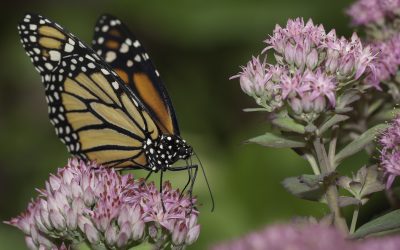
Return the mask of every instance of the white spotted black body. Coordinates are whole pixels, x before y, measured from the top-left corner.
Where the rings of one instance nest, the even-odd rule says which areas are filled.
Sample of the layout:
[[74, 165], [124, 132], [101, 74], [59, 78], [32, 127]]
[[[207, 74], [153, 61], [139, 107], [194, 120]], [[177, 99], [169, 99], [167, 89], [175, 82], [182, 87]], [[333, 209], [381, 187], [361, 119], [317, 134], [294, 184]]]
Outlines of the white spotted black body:
[[152, 141], [149, 137], [144, 145], [144, 150], [148, 160], [150, 166], [153, 171], [165, 170], [177, 161], [180, 160], [185, 160], [192, 156], [193, 151], [191, 146], [186, 143], [180, 136], [172, 135], [161, 135], [156, 141]]

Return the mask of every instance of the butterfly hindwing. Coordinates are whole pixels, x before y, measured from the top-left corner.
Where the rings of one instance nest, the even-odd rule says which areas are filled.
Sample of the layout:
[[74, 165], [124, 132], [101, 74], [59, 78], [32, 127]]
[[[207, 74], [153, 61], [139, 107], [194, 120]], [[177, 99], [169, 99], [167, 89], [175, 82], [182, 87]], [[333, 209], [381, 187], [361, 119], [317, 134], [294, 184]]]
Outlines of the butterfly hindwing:
[[45, 88], [46, 100], [48, 104], [50, 121], [54, 125], [58, 136], [72, 154], [90, 160], [113, 167], [146, 167], [147, 163], [143, 150], [143, 144], [147, 138], [156, 139], [160, 133], [159, 129], [140, 101], [125, 85], [115, 72], [87, 46], [60, 26], [39, 15], [27, 14], [18, 27], [23, 45], [34, 65], [41, 75]]
[[109, 15], [102, 15], [99, 19], [96, 25], [94, 38], [92, 43], [94, 51], [105, 60], [121, 78], [128, 88], [130, 88], [139, 98], [157, 123], [163, 133], [179, 135], [179, 129], [173, 107], [167, 92], [162, 82], [158, 72], [150, 60], [148, 55], [141, 44], [122, 22], [118, 19]]

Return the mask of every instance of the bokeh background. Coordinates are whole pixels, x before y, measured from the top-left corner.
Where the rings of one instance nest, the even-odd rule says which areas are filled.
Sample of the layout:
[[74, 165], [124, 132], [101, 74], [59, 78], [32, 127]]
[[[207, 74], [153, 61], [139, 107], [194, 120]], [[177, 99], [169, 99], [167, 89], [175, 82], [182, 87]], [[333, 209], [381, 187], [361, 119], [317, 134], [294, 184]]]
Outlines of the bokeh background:
[[[35, 188], [42, 188], [48, 175], [67, 162], [68, 155], [65, 147], [57, 138], [48, 120], [43, 88], [37, 73], [20, 45], [16, 25], [25, 12], [38, 12], [59, 23], [88, 43], [93, 35], [93, 26], [98, 16], [103, 13], [110, 13], [122, 19], [141, 40], [160, 72], [175, 106], [183, 136], [192, 144], [202, 160], [215, 196], [216, 210], [210, 213], [211, 203], [203, 177], [199, 176], [194, 192], [199, 196], [202, 230], [199, 241], [188, 249], [203, 249], [222, 240], [230, 239], [262, 227], [267, 224], [291, 220], [295, 216], [322, 216], [327, 210], [326, 206], [294, 198], [284, 190], [280, 183], [284, 177], [312, 172], [304, 161], [291, 150], [278, 150], [242, 144], [243, 140], [265, 132], [269, 127], [262, 113], [244, 113], [241, 109], [255, 106], [251, 98], [242, 93], [238, 81], [228, 81], [252, 55], [259, 54], [263, 47], [262, 41], [271, 33], [276, 23], [284, 25], [287, 19], [300, 16], [323, 24], [327, 30], [334, 27], [340, 35], [349, 36], [353, 30], [343, 10], [352, 2], [348, 0], [325, 1], [319, 0], [300, 1], [296, 0], [262, 1], [253, 0], [243, 1], [220, 0], [186, 1], [135, 1], [129, 0], [103, 1], [27, 1], [14, 0], [1, 7], [0, 27], [0, 221], [6, 220], [22, 212], [32, 197], [36, 196]], [[20, 231], [0, 222], [0, 249], [25, 249], [24, 237]], [[368, 219], [386, 208], [384, 196], [377, 196], [361, 213], [361, 221]], [[361, 154], [346, 163], [346, 172], [362, 164], [366, 159]], [[187, 175], [176, 173], [168, 175], [176, 187], [182, 187]], [[144, 175], [136, 170], [135, 176]]]

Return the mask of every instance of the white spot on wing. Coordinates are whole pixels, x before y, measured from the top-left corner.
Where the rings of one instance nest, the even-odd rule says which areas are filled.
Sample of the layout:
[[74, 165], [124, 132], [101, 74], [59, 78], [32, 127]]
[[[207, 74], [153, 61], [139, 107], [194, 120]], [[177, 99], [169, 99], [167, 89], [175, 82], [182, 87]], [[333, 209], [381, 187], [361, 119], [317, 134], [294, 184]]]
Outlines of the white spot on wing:
[[30, 30], [36, 30], [37, 29], [37, 25], [35, 24], [30, 24], [29, 26]]
[[45, 66], [48, 70], [52, 70], [53, 69], [53, 65], [49, 63], [46, 63]]
[[96, 66], [92, 63], [89, 63], [88, 66], [89, 68], [94, 69], [95, 67]]
[[101, 30], [104, 32], [107, 32], [109, 28], [110, 27], [106, 25], [104, 26], [103, 26]]
[[66, 43], [65, 46], [64, 50], [66, 51], [64, 52], [68, 52], [68, 53], [73, 51], [74, 50], [74, 46], [68, 43]]
[[113, 83], [112, 81], [112, 86], [115, 87], [113, 88], [117, 90], [119, 87], [119, 86], [118, 82], [114, 81]]
[[120, 52], [123, 53], [127, 53], [129, 50], [129, 46], [127, 44], [123, 43], [120, 48]]
[[51, 50], [49, 51], [50, 59], [50, 60], [55, 61], [59, 61], [61, 57], [61, 55], [59, 51]]
[[135, 61], [140, 62], [141, 61], [141, 57], [138, 55], [136, 55], [134, 59]]
[[136, 48], [140, 46], [140, 43], [137, 39], [133, 44], [134, 47]]
[[116, 58], [116, 53], [113, 51], [109, 51], [106, 53], [105, 60], [105, 61], [109, 63], [115, 60]]

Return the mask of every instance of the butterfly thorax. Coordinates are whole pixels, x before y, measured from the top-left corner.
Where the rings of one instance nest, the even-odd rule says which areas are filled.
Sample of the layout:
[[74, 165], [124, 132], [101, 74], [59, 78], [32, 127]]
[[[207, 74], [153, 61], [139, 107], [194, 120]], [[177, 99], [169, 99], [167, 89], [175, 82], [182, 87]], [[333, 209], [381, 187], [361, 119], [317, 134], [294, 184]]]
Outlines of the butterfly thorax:
[[192, 147], [185, 142], [180, 136], [174, 135], [165, 135], [163, 134], [156, 139], [158, 140], [147, 139], [143, 147], [145, 153], [150, 167], [153, 171], [164, 170], [169, 167], [177, 161], [181, 159], [185, 160], [189, 158], [192, 154]]

